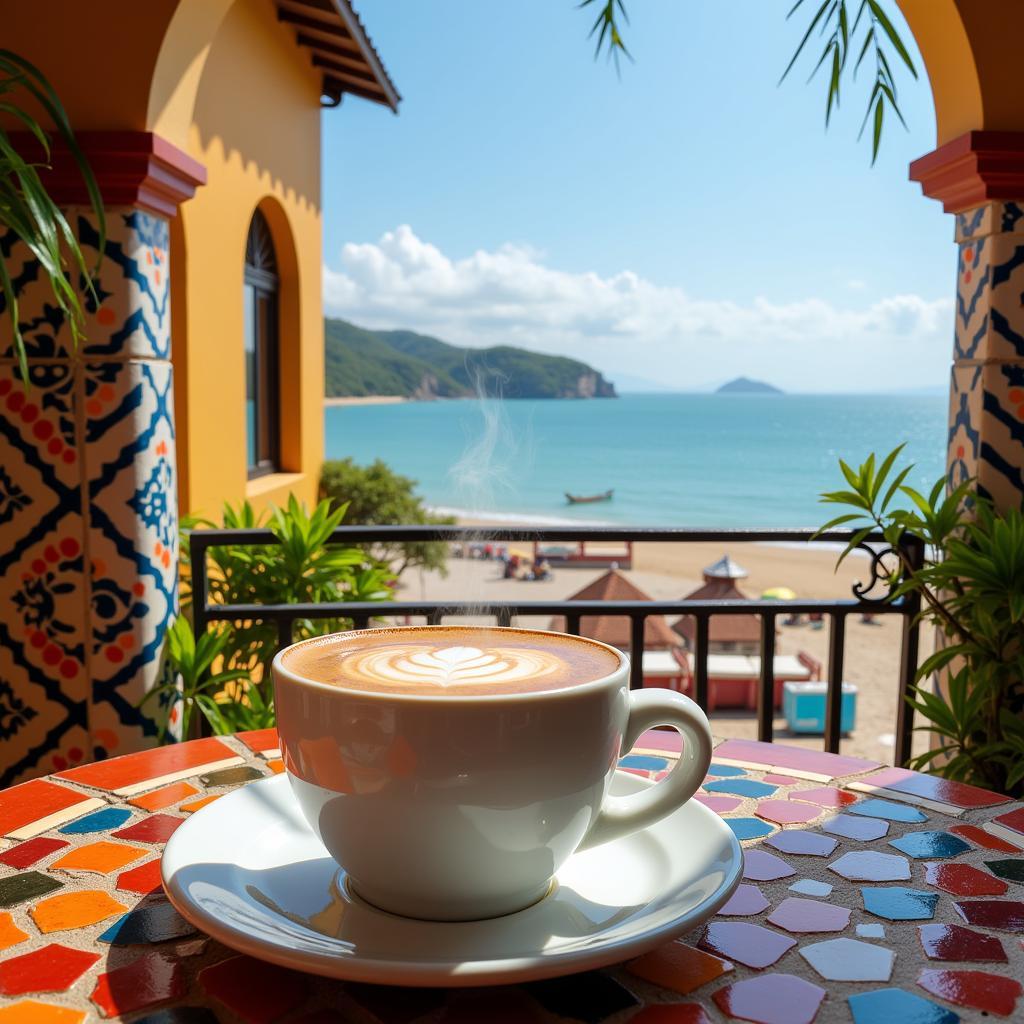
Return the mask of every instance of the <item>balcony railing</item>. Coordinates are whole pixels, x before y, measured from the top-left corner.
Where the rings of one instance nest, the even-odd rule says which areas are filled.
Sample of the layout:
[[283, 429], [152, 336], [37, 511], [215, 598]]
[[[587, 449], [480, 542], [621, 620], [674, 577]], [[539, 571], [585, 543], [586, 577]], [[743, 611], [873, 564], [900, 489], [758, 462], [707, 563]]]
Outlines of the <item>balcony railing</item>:
[[[895, 730], [895, 764], [904, 764], [910, 757], [914, 710], [904, 698], [911, 693], [919, 655], [918, 598], [913, 593], [890, 603], [886, 561], [896, 556], [880, 535], [869, 535], [860, 545], [869, 557], [864, 563], [867, 579], [854, 585], [850, 599], [777, 601], [773, 600], [579, 601], [428, 601], [348, 602], [313, 604], [208, 604], [208, 568], [206, 554], [211, 547], [235, 545], [272, 545], [278, 542], [269, 529], [195, 530], [190, 536], [194, 628], [198, 637], [212, 621], [262, 621], [276, 623], [282, 647], [292, 642], [292, 626], [297, 619], [340, 618], [351, 619], [356, 628], [366, 628], [374, 618], [415, 617], [436, 625], [449, 616], [493, 617], [498, 625], [509, 625], [516, 616], [563, 616], [569, 633], [579, 635], [581, 619], [586, 616], [620, 616], [630, 619], [631, 687], [643, 686], [644, 623], [649, 616], [692, 616], [697, 626], [693, 657], [693, 697], [706, 712], [709, 704], [709, 621], [712, 616], [755, 615], [760, 619], [760, 672], [757, 691], [757, 730], [760, 741], [772, 741], [773, 731], [776, 619], [793, 614], [822, 616], [829, 626], [824, 749], [837, 754], [841, 741], [841, 689], [844, 673], [847, 617], [862, 614], [901, 616], [902, 631]], [[471, 543], [642, 542], [668, 543], [770, 543], [845, 544], [853, 536], [845, 531], [834, 531], [815, 538], [810, 530], [754, 530], [564, 527], [549, 528], [427, 526], [347, 526], [333, 532], [330, 543], [350, 545], [436, 541]], [[913, 539], [905, 539], [899, 553], [915, 568], [923, 562], [924, 548]]]

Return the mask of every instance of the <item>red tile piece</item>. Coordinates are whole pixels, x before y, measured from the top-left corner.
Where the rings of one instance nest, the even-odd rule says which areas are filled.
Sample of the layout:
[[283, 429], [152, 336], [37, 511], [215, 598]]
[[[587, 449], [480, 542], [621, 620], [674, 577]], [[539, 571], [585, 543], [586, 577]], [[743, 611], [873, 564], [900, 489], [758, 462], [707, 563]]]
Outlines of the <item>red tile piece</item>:
[[920, 986], [935, 996], [957, 1005], [1007, 1017], [1015, 1011], [1016, 1003], [1024, 988], [1017, 980], [983, 971], [971, 970], [956, 970], [926, 969], [921, 971], [917, 981]]
[[853, 793], [828, 786], [793, 791], [789, 795], [789, 800], [812, 803], [825, 808], [839, 809], [857, 801], [858, 797]]
[[32, 952], [0, 960], [0, 993], [7, 996], [13, 996], [44, 992], [64, 992], [90, 967], [100, 959], [100, 954], [67, 947], [58, 943], [52, 943]]
[[747, 762], [772, 768], [780, 768], [826, 776], [830, 779], [879, 768], [879, 762], [849, 756], [837, 755], [796, 747], [751, 740], [731, 739], [724, 742], [715, 749], [715, 757], [735, 761]]
[[703, 1007], [695, 1003], [678, 1003], [676, 1004], [664, 1004], [648, 1006], [638, 1014], [630, 1018], [630, 1024], [712, 1024]]
[[734, 797], [711, 795], [702, 793], [698, 793], [692, 798], [719, 814], [724, 814], [734, 810], [742, 804], [742, 799]]
[[129, 841], [137, 841], [164, 844], [185, 819], [166, 814], [152, 814], [137, 823], [112, 833], [113, 837]]
[[748, 848], [743, 851], [744, 868], [743, 873], [743, 879], [751, 881], [771, 881], [791, 876], [796, 873], [794, 869], [782, 859], [763, 850]]
[[0, 792], [0, 836], [8, 834], [88, 799], [84, 794], [44, 779], [35, 779]]
[[964, 783], [946, 779], [938, 775], [924, 774], [902, 768], [889, 767], [857, 780], [858, 782], [967, 809], [996, 806], [1010, 801], [1008, 797]]
[[203, 990], [249, 1024], [270, 1024], [302, 1004], [309, 982], [306, 975], [244, 955], [233, 957], [206, 968], [199, 973], [199, 982]]
[[279, 749], [280, 745], [277, 728], [270, 728], [238, 733], [235, 737], [252, 751], [258, 753], [274, 749]]
[[672, 753], [680, 753], [682, 748], [682, 737], [675, 729], [652, 729], [643, 733], [634, 745], [638, 748], [663, 750]]
[[769, 903], [757, 886], [746, 884], [740, 884], [727, 902], [718, 912], [718, 916], [750, 916], [758, 914], [768, 908]]
[[813, 933], [842, 931], [849, 925], [851, 910], [820, 900], [788, 897], [779, 905], [767, 919], [769, 923], [793, 933]]
[[55, 777], [106, 790], [117, 790], [179, 772], [198, 768], [211, 763], [239, 756], [219, 739], [211, 737], [177, 744], [172, 744], [80, 766], [58, 773]]
[[929, 959], [965, 962], [989, 962], [1004, 963], [1008, 962], [1007, 954], [1000, 939], [956, 924], [931, 923], [918, 926], [919, 938], [925, 953]]
[[740, 981], [717, 990], [712, 997], [717, 1006], [725, 1015], [758, 1024], [812, 1024], [827, 993], [820, 987], [791, 974], [772, 974]]
[[181, 961], [172, 954], [149, 953], [125, 966], [100, 974], [90, 997], [106, 1018], [122, 1015], [155, 1005], [168, 1000], [182, 998], [187, 988]]
[[1020, 933], [1024, 932], [1024, 902], [1009, 900], [985, 899], [955, 902], [954, 909], [969, 924], [992, 929]]
[[161, 870], [161, 859], [158, 857], [152, 860], [134, 868], [129, 869], [118, 876], [116, 886], [117, 890], [145, 895], [150, 893], [162, 891]]
[[999, 896], [1005, 894], [1009, 885], [996, 877], [970, 865], [955, 862], [951, 863], [931, 863], [924, 865], [927, 883], [956, 896], [979, 896], [992, 895]]
[[732, 961], [736, 961], [754, 969], [760, 970], [776, 962], [790, 949], [796, 945], [796, 940], [755, 924], [731, 921], [711, 921], [699, 944], [701, 948]]
[[964, 824], [950, 826], [949, 831], [963, 838], [980, 847], [994, 851], [1021, 854], [1019, 848], [975, 825]]
[[997, 816], [992, 820], [996, 823], [1002, 825], [1011, 830], [1024, 835], [1024, 806], [1013, 811]]
[[22, 842], [0, 854], [0, 863], [13, 868], [20, 869], [28, 868], [53, 852], [69, 845], [68, 841], [46, 837], [37, 837]]
[[783, 799], [767, 799], [759, 802], [756, 807], [755, 812], [758, 816], [768, 821], [783, 825], [788, 824], [806, 824], [823, 813], [821, 808], [798, 803]]

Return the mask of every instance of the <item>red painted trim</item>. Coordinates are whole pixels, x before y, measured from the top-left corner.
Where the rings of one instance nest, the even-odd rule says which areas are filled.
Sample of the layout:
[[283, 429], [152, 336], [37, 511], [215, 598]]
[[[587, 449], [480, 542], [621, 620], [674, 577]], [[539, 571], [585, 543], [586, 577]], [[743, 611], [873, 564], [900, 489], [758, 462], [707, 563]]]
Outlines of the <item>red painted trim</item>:
[[[197, 187], [206, 183], [206, 170], [203, 164], [153, 132], [109, 131], [84, 131], [76, 134], [76, 139], [95, 174], [105, 207], [132, 206], [165, 217], [174, 217], [180, 204], [193, 196]], [[65, 146], [54, 143], [50, 170], [41, 172], [42, 180], [56, 202], [63, 206], [86, 205], [90, 201], [76, 163]]]
[[910, 164], [910, 179], [921, 183], [924, 194], [941, 201], [946, 212], [960, 212], [993, 200], [1024, 199], [1024, 132], [973, 131], [957, 138]]

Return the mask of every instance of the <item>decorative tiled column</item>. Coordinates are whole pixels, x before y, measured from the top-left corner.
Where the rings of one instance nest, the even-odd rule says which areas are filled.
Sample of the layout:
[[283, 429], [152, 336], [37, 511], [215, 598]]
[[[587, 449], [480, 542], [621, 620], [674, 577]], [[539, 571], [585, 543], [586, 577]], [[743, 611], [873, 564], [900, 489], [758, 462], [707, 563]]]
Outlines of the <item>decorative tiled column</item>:
[[[0, 239], [0, 249], [19, 293], [19, 317], [29, 356], [30, 389], [19, 381], [5, 311], [0, 319], [0, 625], [0, 784], [153, 744], [161, 711], [155, 700], [141, 709], [138, 703], [161, 677], [164, 634], [177, 606], [177, 509], [170, 337], [169, 218], [203, 179], [203, 167], [158, 138], [145, 133], [96, 133], [82, 136], [106, 203], [107, 235], [96, 281], [96, 300], [87, 299], [86, 340], [75, 351], [69, 326], [54, 305], [30, 255], [10, 236]], [[59, 161], [48, 185], [77, 233], [88, 266], [95, 266], [99, 239], [93, 214], [83, 205], [76, 174]]]
[[925, 194], [943, 201], [946, 211], [955, 213], [955, 235], [958, 251], [954, 352], [951, 382], [947, 468], [951, 487], [970, 477], [976, 478], [979, 491], [1002, 508], [1020, 505], [1024, 496], [1024, 133], [972, 132], [946, 145], [911, 165], [911, 178], [921, 182]]

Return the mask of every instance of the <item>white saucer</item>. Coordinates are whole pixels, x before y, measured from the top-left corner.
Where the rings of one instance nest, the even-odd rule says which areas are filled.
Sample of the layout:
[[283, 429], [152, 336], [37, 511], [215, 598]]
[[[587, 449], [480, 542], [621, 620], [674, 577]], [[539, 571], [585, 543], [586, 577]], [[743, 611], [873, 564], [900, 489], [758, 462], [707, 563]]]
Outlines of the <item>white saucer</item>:
[[[423, 986], [467, 986], [530, 980], [581, 971], [627, 960], [694, 928], [715, 913], [729, 898], [742, 876], [742, 853], [734, 834], [716, 814], [694, 800], [645, 831], [574, 855], [558, 874], [552, 892], [536, 905], [506, 917], [472, 922], [428, 922], [393, 916], [352, 897], [344, 883], [345, 876], [303, 820], [285, 775], [246, 785], [191, 816], [169, 839], [162, 860], [163, 884], [173, 904], [186, 919], [228, 946], [263, 959], [308, 972], [362, 982]], [[611, 792], [624, 796], [651, 784], [637, 776], [617, 771]]]

